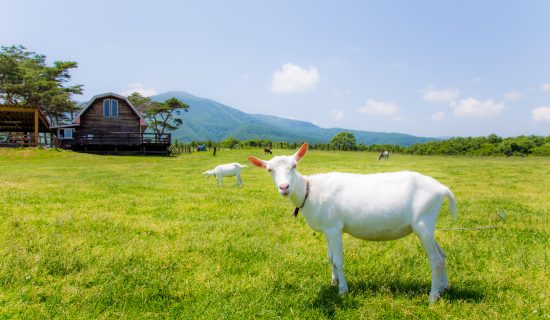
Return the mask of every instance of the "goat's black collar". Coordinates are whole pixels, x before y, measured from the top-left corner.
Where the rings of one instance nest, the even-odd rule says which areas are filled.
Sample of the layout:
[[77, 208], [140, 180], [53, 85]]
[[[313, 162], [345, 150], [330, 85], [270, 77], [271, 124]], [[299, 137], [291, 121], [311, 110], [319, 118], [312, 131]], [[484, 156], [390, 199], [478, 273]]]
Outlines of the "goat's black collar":
[[301, 206], [300, 207], [296, 207], [293, 214], [295, 218], [298, 214], [300, 209], [304, 207], [306, 201], [309, 195], [309, 189], [310, 187], [309, 180], [306, 179], [306, 191], [304, 199]]

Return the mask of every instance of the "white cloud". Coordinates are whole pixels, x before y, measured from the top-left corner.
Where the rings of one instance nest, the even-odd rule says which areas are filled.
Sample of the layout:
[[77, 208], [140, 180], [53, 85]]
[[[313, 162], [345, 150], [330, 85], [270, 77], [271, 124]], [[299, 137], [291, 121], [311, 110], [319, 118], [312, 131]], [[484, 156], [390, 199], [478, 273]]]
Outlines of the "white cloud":
[[399, 108], [397, 105], [390, 101], [385, 102], [381, 101], [376, 101], [369, 98], [367, 102], [364, 106], [357, 108], [357, 112], [358, 111], [363, 114], [376, 115], [391, 117], [398, 122], [402, 122], [405, 120], [401, 117]]
[[426, 89], [423, 90], [423, 98], [425, 101], [436, 102], [449, 102], [458, 98], [460, 94], [460, 90], [457, 88], [448, 88], [440, 90], [436, 90], [433, 85], [429, 85]]
[[513, 91], [509, 91], [503, 94], [505, 100], [509, 101], [513, 101], [521, 99], [523, 97], [523, 93], [519, 91], [511, 90]]
[[319, 74], [317, 68], [314, 66], [310, 66], [307, 70], [291, 63], [287, 63], [283, 65], [282, 70], [274, 72], [271, 84], [269, 88], [273, 93], [280, 94], [285, 94], [303, 92], [314, 88], [319, 81]]
[[438, 122], [442, 120], [445, 114], [445, 113], [440, 111], [440, 112], [433, 113], [431, 116], [431, 117], [433, 120]]
[[464, 99], [459, 102], [453, 102], [450, 104], [454, 111], [454, 115], [464, 117], [477, 117], [482, 118], [496, 116], [500, 114], [505, 108], [504, 104], [500, 103], [497, 103], [490, 99], [484, 101], [480, 101], [476, 99], [469, 97], [471, 98]]
[[541, 106], [536, 108], [532, 110], [532, 119], [537, 122], [549, 122], [550, 124], [550, 107], [545, 107]]
[[344, 118], [345, 112], [342, 110], [338, 110], [332, 109], [330, 112], [330, 114], [333, 119], [333, 120], [338, 121]]
[[128, 84], [128, 89], [121, 93], [122, 95], [127, 96], [131, 95], [133, 92], [137, 92], [141, 94], [142, 96], [149, 97], [154, 95], [158, 93], [157, 92], [154, 88], [146, 87], [143, 84], [139, 83]]
[[542, 91], [550, 91], [550, 83], [542, 83], [544, 84], [540, 84], [542, 85], [540, 86]]

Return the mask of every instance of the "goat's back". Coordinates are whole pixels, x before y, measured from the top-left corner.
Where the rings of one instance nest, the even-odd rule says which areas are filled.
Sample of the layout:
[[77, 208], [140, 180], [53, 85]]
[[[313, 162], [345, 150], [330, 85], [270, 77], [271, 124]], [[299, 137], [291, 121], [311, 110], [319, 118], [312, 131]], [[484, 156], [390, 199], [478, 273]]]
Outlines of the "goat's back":
[[428, 214], [435, 214], [434, 220], [439, 212], [434, 212], [436, 207], [440, 206], [449, 189], [432, 178], [416, 172], [403, 171], [399, 172], [371, 174], [366, 175], [335, 172], [310, 176], [310, 193], [308, 201], [311, 207], [304, 207], [304, 217], [310, 211], [311, 226], [320, 228], [324, 225], [333, 225], [337, 219], [345, 231], [359, 238], [374, 240], [385, 240], [398, 238], [408, 234], [412, 231], [412, 225], [422, 216]]
[[233, 176], [240, 173], [241, 169], [241, 168], [245, 167], [238, 163], [228, 163], [230, 164], [225, 164], [219, 165], [214, 168], [215, 173], [219, 175], [228, 176]]

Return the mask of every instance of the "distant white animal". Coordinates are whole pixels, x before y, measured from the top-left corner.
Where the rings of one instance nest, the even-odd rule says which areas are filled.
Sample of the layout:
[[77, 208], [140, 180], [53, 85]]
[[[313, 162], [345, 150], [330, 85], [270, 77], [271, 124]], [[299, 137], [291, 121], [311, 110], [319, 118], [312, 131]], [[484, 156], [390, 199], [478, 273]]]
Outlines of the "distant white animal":
[[342, 234], [345, 232], [356, 238], [378, 241], [399, 239], [414, 232], [419, 238], [428, 257], [432, 273], [432, 283], [429, 299], [430, 303], [435, 302], [443, 291], [449, 286], [446, 270], [445, 254], [434, 238], [434, 230], [440, 209], [445, 198], [449, 199], [450, 213], [456, 218], [456, 200], [450, 189], [432, 178], [415, 172], [408, 171], [362, 175], [337, 172], [304, 176], [296, 171], [296, 165], [307, 152], [307, 142], [292, 156], [277, 156], [268, 161], [249, 156], [249, 161], [258, 167], [266, 168], [271, 175], [278, 192], [285, 197], [296, 207], [295, 215], [301, 208], [306, 222], [313, 229], [324, 234], [327, 240], [328, 259], [332, 269], [332, 285], [338, 285], [340, 294], [345, 294], [348, 290], [343, 268], [343, 251]]
[[237, 185], [242, 188], [242, 179], [240, 175], [241, 169], [247, 167], [238, 163], [230, 163], [228, 164], [217, 165], [214, 169], [203, 172], [202, 174], [206, 176], [213, 176], [216, 178], [216, 182], [217, 186], [223, 186], [223, 176], [236, 176], [237, 180]]
[[389, 159], [389, 151], [385, 150], [386, 151], [382, 151], [377, 160], [381, 160], [382, 158], [386, 160]]

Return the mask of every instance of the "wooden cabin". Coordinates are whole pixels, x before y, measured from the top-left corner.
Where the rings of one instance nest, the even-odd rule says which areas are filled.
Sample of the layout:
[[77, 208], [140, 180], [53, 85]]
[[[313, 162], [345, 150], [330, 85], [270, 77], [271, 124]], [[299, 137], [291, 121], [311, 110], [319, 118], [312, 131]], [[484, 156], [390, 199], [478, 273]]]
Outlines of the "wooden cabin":
[[56, 127], [59, 146], [77, 151], [100, 153], [151, 153], [168, 154], [171, 142], [171, 135], [146, 132], [147, 122], [126, 97], [112, 93], [105, 93], [93, 97], [73, 120], [70, 124]]
[[14, 106], [0, 105], [0, 147], [26, 147], [49, 146], [53, 145], [55, 139], [46, 115], [38, 107], [26, 106]]

